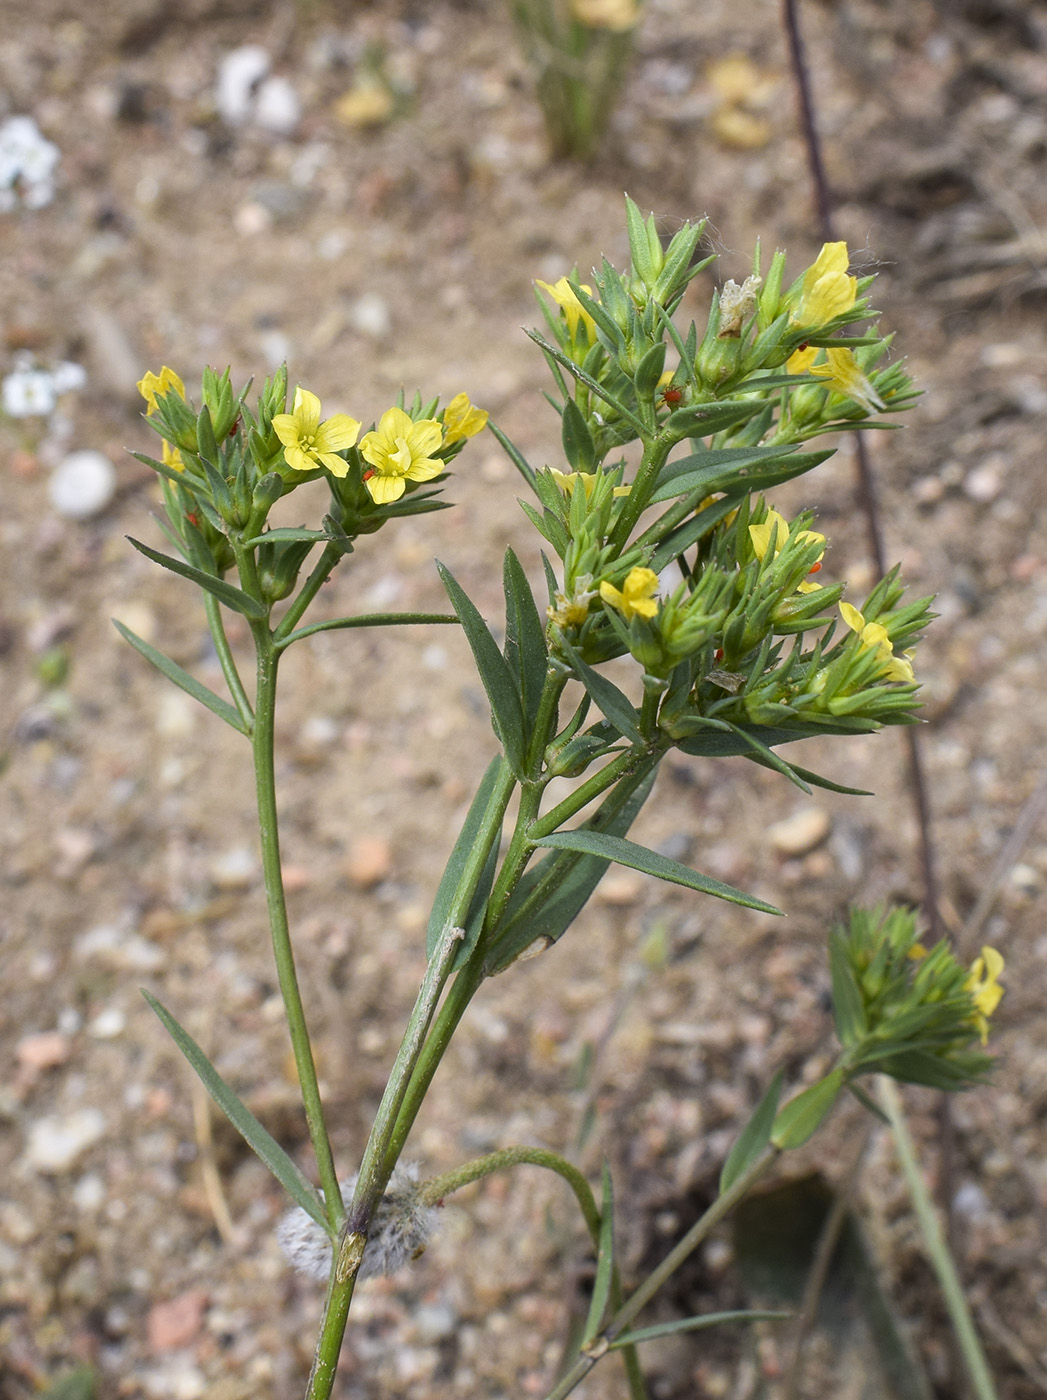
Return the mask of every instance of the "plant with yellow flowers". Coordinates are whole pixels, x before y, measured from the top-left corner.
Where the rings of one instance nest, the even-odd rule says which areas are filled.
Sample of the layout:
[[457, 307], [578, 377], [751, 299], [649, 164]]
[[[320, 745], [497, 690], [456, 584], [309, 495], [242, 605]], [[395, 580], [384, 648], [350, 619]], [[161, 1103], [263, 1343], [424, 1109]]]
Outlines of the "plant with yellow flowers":
[[[290, 1260], [328, 1285], [308, 1400], [329, 1397], [357, 1280], [398, 1267], [426, 1246], [444, 1196], [486, 1173], [528, 1162], [560, 1173], [575, 1195], [598, 1258], [589, 1316], [547, 1400], [564, 1398], [607, 1352], [621, 1352], [633, 1397], [645, 1395], [637, 1345], [664, 1332], [711, 1325], [715, 1317], [635, 1329], [634, 1320], [677, 1266], [780, 1155], [810, 1138], [846, 1090], [866, 1099], [859, 1081], [872, 1072], [955, 1090], [984, 1079], [991, 1062], [982, 1049], [1001, 994], [1002, 959], [989, 947], [969, 970], [943, 944], [924, 950], [908, 911], [858, 912], [828, 940], [839, 1049], [834, 1063], [782, 1106], [779, 1074], [725, 1161], [718, 1199], [628, 1298], [617, 1270], [610, 1177], [598, 1197], [576, 1166], [546, 1149], [510, 1146], [426, 1182], [401, 1160], [415, 1121], [461, 1018], [486, 981], [565, 937], [611, 862], [749, 909], [779, 913], [772, 905], [629, 839], [667, 754], [705, 761], [739, 757], [773, 770], [805, 792], [815, 785], [848, 792], [779, 752], [810, 736], [857, 734], [915, 721], [918, 686], [912, 651], [930, 616], [928, 599], [907, 600], [895, 569], [858, 606], [846, 600], [811, 510], [789, 518], [767, 503], [764, 493], [824, 462], [831, 449], [803, 450], [811, 438], [905, 408], [914, 395], [901, 363], [891, 360], [866, 296], [872, 280], [850, 274], [845, 244], [827, 244], [811, 267], [787, 285], [783, 253], [713, 293], [704, 329], [678, 321], [684, 291], [709, 260], [695, 260], [703, 225], [685, 224], [664, 248], [653, 222], [627, 201], [631, 266], [538, 285], [546, 333], [533, 332], [553, 374], [564, 451], [561, 467], [538, 469], [492, 424], [532, 497], [522, 507], [544, 541], [546, 588], [538, 598], [513, 551], [504, 560], [505, 628], [500, 642], [449, 569], [439, 566], [452, 613], [374, 614], [307, 622], [307, 612], [325, 580], [399, 517], [438, 510], [451, 465], [487, 419], [465, 396], [390, 406], [369, 429], [345, 412], [324, 418], [319, 398], [277, 373], [252, 403], [222, 375], [205, 371], [198, 408], [170, 368], [141, 380], [148, 420], [165, 445], [160, 458], [142, 457], [161, 477], [171, 554], [135, 543], [154, 562], [199, 586], [229, 695], [222, 697], [141, 638], [120, 629], [142, 656], [247, 739], [254, 755], [261, 845], [274, 953], [316, 1164], [317, 1186], [255, 1119], [169, 1010], [149, 1000], [209, 1091], [297, 1204], [278, 1231]], [[286, 649], [323, 630], [420, 623], [460, 625], [489, 700], [493, 752], [434, 895], [426, 937], [427, 967], [359, 1165], [349, 1178], [337, 1173], [299, 990], [281, 875], [273, 748], [278, 663]], [[306, 480], [326, 483], [328, 508], [317, 526], [271, 525], [271, 509]], [[222, 622], [228, 609], [246, 618], [256, 654], [253, 686], [245, 680]], [[606, 662], [628, 658], [611, 679]]]
[[630, 58], [634, 32], [641, 21], [644, 0], [509, 0], [522, 49], [532, 73], [553, 157], [589, 161], [595, 158], [615, 104], [621, 93]]

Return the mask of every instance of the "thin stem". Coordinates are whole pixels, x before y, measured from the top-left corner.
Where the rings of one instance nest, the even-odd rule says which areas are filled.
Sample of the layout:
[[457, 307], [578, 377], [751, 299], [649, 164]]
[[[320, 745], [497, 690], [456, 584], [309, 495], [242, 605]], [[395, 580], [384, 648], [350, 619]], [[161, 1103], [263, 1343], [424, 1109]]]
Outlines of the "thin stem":
[[239, 713], [250, 733], [254, 720], [254, 713], [239, 674], [225, 631], [218, 599], [212, 594], [203, 589], [205, 612], [210, 632], [229, 691]]
[[553, 832], [592, 801], [612, 786], [650, 755], [641, 750], [631, 749], [620, 754], [544, 816], [532, 823], [527, 834], [532, 844]]
[[328, 1400], [332, 1389], [357, 1274], [364, 1253], [368, 1229], [392, 1170], [386, 1168], [389, 1146], [399, 1109], [465, 930], [459, 927], [448, 927], [430, 959], [398, 1053], [369, 1136], [353, 1196], [341, 1229], [328, 1287], [328, 1291], [307, 1392], [307, 1400]]
[[890, 1122], [900, 1163], [929, 1257], [937, 1275], [953, 1329], [977, 1400], [998, 1400], [995, 1387], [953, 1257], [949, 1250], [929, 1192], [922, 1176], [898, 1091], [892, 1079], [880, 1075], [877, 1088], [880, 1105]]
[[563, 1400], [584, 1378], [600, 1358], [607, 1353], [611, 1344], [720, 1221], [777, 1160], [779, 1152], [769, 1147], [699, 1219], [623, 1306], [617, 1310], [609, 1324], [548, 1394], [545, 1400]]
[[273, 634], [277, 643], [283, 644], [294, 629], [342, 556], [342, 550], [334, 543], [326, 545], [319, 559], [297, 595], [292, 601]]
[[331, 1225], [338, 1228], [344, 1213], [296, 971], [287, 914], [280, 855], [274, 767], [275, 705], [279, 655], [272, 645], [272, 635], [264, 623], [253, 628], [258, 657], [255, 720], [252, 740], [261, 849], [271, 935], [279, 985], [284, 1005], [308, 1125], [325, 1200], [325, 1208]]
[[624, 548], [652, 493], [659, 473], [670, 452], [680, 439], [665, 432], [645, 443], [644, 454], [628, 497], [624, 498], [621, 512], [614, 526], [610, 541], [620, 549]]

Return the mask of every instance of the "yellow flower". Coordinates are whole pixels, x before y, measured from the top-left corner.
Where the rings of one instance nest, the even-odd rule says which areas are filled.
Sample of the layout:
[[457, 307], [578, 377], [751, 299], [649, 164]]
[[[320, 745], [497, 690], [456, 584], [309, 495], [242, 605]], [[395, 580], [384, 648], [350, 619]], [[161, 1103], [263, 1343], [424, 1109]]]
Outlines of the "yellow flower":
[[885, 680], [913, 683], [915, 678], [910, 658], [896, 657], [886, 629], [879, 623], [866, 623], [862, 614], [850, 604], [842, 601], [839, 605], [843, 619], [847, 626], [859, 636], [862, 647], [876, 650], [884, 666], [884, 676]]
[[298, 387], [295, 392], [292, 412], [273, 416], [272, 426], [284, 448], [284, 459], [293, 470], [305, 472], [324, 465], [336, 477], [345, 477], [349, 464], [336, 453], [355, 445], [361, 424], [346, 414], [336, 414], [321, 424], [321, 401], [310, 392]]
[[646, 618], [654, 618], [658, 609], [657, 591], [659, 579], [656, 573], [647, 567], [635, 567], [629, 572], [621, 591], [605, 581], [600, 584], [600, 595], [603, 600], [622, 613], [627, 622], [637, 615]]
[[[583, 487], [587, 501], [591, 499], [593, 491], [598, 479], [598, 473], [573, 472], [564, 473], [555, 468], [548, 468], [559, 488], [563, 491], [568, 498], [572, 497], [576, 485], [580, 482]], [[631, 484], [612, 487], [612, 493], [615, 498], [627, 496], [631, 493]]]
[[1004, 989], [997, 983], [1004, 966], [1004, 959], [998, 951], [988, 946], [983, 946], [981, 956], [976, 959], [972, 965], [970, 974], [964, 988], [970, 993], [975, 1009], [974, 1021], [983, 1045], [987, 1043], [990, 1018], [1004, 994]]
[[418, 482], [430, 480], [446, 469], [445, 462], [429, 455], [440, 447], [443, 435], [441, 424], [432, 418], [414, 422], [402, 408], [392, 407], [384, 413], [376, 430], [367, 433], [360, 443], [360, 452], [373, 469], [363, 475], [374, 502], [379, 505], [394, 502], [404, 494], [407, 479]]
[[[163, 397], [174, 389], [184, 402], [186, 397], [183, 381], [175, 372], [165, 365], [158, 376], [148, 371], [136, 386], [147, 402], [146, 417], [150, 416], [157, 410], [157, 397]], [[179, 472], [184, 471], [185, 465], [179, 451], [165, 439], [162, 445], [162, 461], [164, 465]]]
[[793, 317], [794, 322], [801, 325], [822, 325], [851, 309], [857, 298], [857, 278], [848, 275], [849, 255], [845, 241], [824, 244], [815, 262], [807, 271], [802, 282], [799, 305]]
[[466, 393], [462, 392], [456, 395], [445, 407], [443, 418], [444, 445], [450, 445], [473, 436], [480, 432], [486, 425], [489, 417], [489, 413], [472, 405]]
[[[827, 387], [834, 392], [849, 398], [863, 407], [868, 412], [883, 411], [885, 407], [868, 378], [863, 374], [851, 349], [845, 347], [838, 349], [826, 349], [826, 363], [809, 365], [810, 374], [828, 379]], [[787, 365], [792, 364], [793, 355]], [[800, 352], [805, 355], [809, 352]]]
[[173, 389], [183, 401], [187, 400], [182, 379], [165, 364], [159, 376], [149, 371], [137, 384], [137, 388], [147, 402], [147, 416], [151, 416], [157, 409], [157, 397], [164, 397]]
[[[595, 321], [589, 312], [584, 308], [571, 288], [567, 276], [562, 276], [555, 285], [536, 279], [536, 285], [546, 291], [561, 308], [567, 320], [568, 333], [572, 341], [576, 338], [579, 323], [583, 321], [590, 333], [595, 330]], [[592, 288], [585, 284], [579, 284], [584, 292], [591, 296]]]
[[[763, 561], [770, 546], [772, 533], [775, 539], [774, 558], [780, 554], [789, 537], [789, 525], [779, 513], [770, 509], [763, 523], [749, 526], [749, 532], [754, 551], [758, 559]], [[822, 546], [821, 552], [809, 572], [818, 572], [821, 567], [820, 561], [824, 554], [825, 537], [818, 532], [803, 530], [798, 533], [796, 538], [802, 545], [816, 542]], [[821, 585], [805, 580], [798, 585], [797, 591], [805, 594], [820, 590]]]
[[615, 32], [625, 32], [636, 25], [640, 17], [640, 6], [637, 0], [571, 0], [571, 9], [573, 17], [582, 24], [591, 28], [606, 29]]

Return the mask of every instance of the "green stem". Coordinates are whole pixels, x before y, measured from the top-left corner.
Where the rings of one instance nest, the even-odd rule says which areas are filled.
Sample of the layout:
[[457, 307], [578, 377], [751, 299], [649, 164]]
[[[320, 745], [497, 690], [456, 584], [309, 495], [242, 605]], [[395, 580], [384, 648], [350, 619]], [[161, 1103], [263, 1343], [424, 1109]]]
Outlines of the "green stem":
[[623, 1306], [617, 1310], [608, 1325], [547, 1395], [546, 1400], [563, 1400], [584, 1378], [600, 1358], [607, 1353], [611, 1345], [679, 1267], [780, 1156], [777, 1150], [769, 1147], [699, 1219]]
[[250, 734], [254, 719], [253, 710], [238, 672], [225, 631], [218, 600], [212, 593], [202, 590], [207, 621], [227, 686], [238, 711]]
[[566, 821], [642, 763], [650, 755], [641, 750], [629, 749], [618, 756], [545, 815], [531, 824], [527, 835], [532, 844], [555, 831]]
[[279, 653], [275, 650], [269, 628], [263, 623], [253, 626], [258, 661], [255, 703], [256, 709], [252, 738], [262, 859], [271, 934], [279, 985], [284, 1005], [308, 1125], [325, 1200], [325, 1208], [332, 1226], [339, 1227], [344, 1213], [293, 956], [281, 867], [274, 767], [275, 705]]
[[644, 454], [628, 497], [624, 498], [622, 509], [614, 526], [610, 540], [620, 550], [624, 548], [652, 493], [659, 473], [670, 452], [680, 439], [676, 435], [663, 432], [645, 444]]
[[885, 1075], [878, 1078], [878, 1096], [880, 1105], [890, 1122], [901, 1166], [932, 1265], [935, 1269], [950, 1318], [975, 1395], [981, 1400], [996, 1400], [996, 1389], [957, 1270], [921, 1172], [899, 1094], [894, 1081]]
[[[425, 1182], [420, 1189], [420, 1197], [425, 1204], [436, 1205], [453, 1192], [495, 1171], [508, 1169], [520, 1164], [535, 1165], [548, 1169], [560, 1175], [572, 1189], [580, 1208], [593, 1244], [599, 1249], [601, 1222], [601, 1213], [588, 1183], [583, 1174], [563, 1157], [545, 1149], [530, 1147], [512, 1147], [497, 1151]], [[622, 1350], [631, 1392], [637, 1400], [645, 1400], [646, 1391], [635, 1348], [623, 1346]], [[621, 1305], [621, 1283], [615, 1266], [612, 1281], [611, 1301], [613, 1306]]]
[[460, 927], [447, 927], [429, 962], [367, 1143], [351, 1203], [341, 1227], [331, 1273], [322, 1321], [307, 1391], [307, 1400], [329, 1400], [355, 1285], [371, 1220], [384, 1192], [395, 1158], [389, 1166], [389, 1146], [401, 1104], [464, 932]]
[[279, 644], [283, 644], [295, 627], [339, 561], [342, 556], [342, 551], [336, 544], [328, 544], [297, 595], [292, 601], [273, 634], [274, 640]]

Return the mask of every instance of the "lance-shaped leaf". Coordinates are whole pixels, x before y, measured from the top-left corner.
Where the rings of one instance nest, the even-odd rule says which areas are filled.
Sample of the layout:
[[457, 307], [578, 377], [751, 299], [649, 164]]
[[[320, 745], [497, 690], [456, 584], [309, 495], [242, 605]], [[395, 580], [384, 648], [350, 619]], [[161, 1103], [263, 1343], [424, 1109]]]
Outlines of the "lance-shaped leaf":
[[520, 473], [533, 489], [535, 485], [535, 471], [526, 460], [520, 451], [507, 436], [494, 422], [489, 420], [487, 425]]
[[268, 608], [241, 590], [219, 578], [195, 567], [154, 550], [129, 536], [128, 541], [143, 555], [163, 567], [196, 583], [231, 608], [252, 620], [261, 621], [268, 617]]
[[868, 1033], [868, 1021], [861, 992], [848, 956], [846, 941], [836, 929], [830, 933], [829, 948], [833, 1007], [838, 1039], [844, 1047], [852, 1047], [861, 1041]]
[[327, 1232], [331, 1230], [320, 1196], [297, 1165], [250, 1111], [224, 1080], [196, 1042], [163, 1005], [144, 988], [142, 993], [212, 1097], [247, 1143], [300, 1206]]
[[[610, 863], [610, 859], [564, 850], [552, 851], [522, 877], [499, 923], [490, 932], [485, 966], [489, 976], [505, 969], [529, 949], [546, 947], [557, 942], [585, 906]], [[608, 796], [583, 828], [624, 837], [646, 801], [655, 780], [654, 767], [638, 781], [620, 784]]]
[[586, 372], [566, 355], [535, 332], [529, 331], [528, 336], [575, 378], [592, 390], [596, 395], [610, 405], [642, 436], [646, 432], [646, 426], [621, 399], [617, 398], [594, 378]]
[[678, 409], [671, 414], [665, 427], [679, 439], [687, 437], [707, 437], [748, 419], [764, 406], [759, 400], [724, 400], [693, 405]]
[[458, 624], [459, 620], [455, 615], [428, 613], [378, 613], [331, 619], [307, 625], [297, 629], [276, 643], [278, 649], [283, 650], [294, 642], [321, 632], [357, 628], [404, 625]]
[[701, 492], [703, 496], [722, 491], [735, 491], [743, 487], [748, 491], [759, 491], [792, 479], [811, 470], [833, 454], [829, 450], [804, 453], [783, 449], [748, 448], [722, 449], [693, 455], [670, 464], [668, 469], [662, 473], [651, 500], [656, 503], [694, 492]]
[[536, 841], [535, 845], [556, 849], [571, 850], [602, 857], [663, 880], [766, 913], [782, 914], [776, 907], [647, 848], [621, 838], [581, 828], [553, 833]]
[[204, 705], [235, 729], [244, 734], [249, 732], [241, 716], [234, 706], [217, 695], [171, 659], [133, 632], [118, 620], [112, 619], [114, 625], [122, 637], [146, 659], [181, 689]]
[[790, 1150], [802, 1145], [816, 1130], [831, 1110], [844, 1083], [844, 1071], [838, 1067], [816, 1083], [794, 1097], [778, 1112], [772, 1128], [771, 1143], [780, 1150]]
[[507, 548], [503, 568], [503, 582], [506, 604], [506, 636], [504, 653], [507, 664], [516, 676], [528, 732], [533, 728], [545, 683], [548, 661], [544, 627], [527, 577], [515, 553]]
[[724, 1164], [719, 1181], [719, 1192], [722, 1196], [757, 1160], [769, 1145], [782, 1087], [783, 1072], [779, 1070], [744, 1128], [732, 1147]]
[[615, 1250], [613, 1219], [613, 1187], [608, 1165], [605, 1161], [602, 1168], [602, 1185], [601, 1218], [595, 1280], [581, 1345], [583, 1351], [593, 1343], [599, 1332], [606, 1313], [614, 1274]]
[[443, 564], [437, 561], [437, 566], [446, 590], [469, 642], [477, 669], [491, 706], [493, 726], [501, 741], [510, 765], [517, 776], [522, 776], [524, 755], [524, 724], [520, 696], [508, 666], [480, 613], [450, 572]]
[[586, 420], [580, 409], [573, 399], [568, 398], [562, 408], [562, 444], [565, 456], [572, 470], [590, 474], [595, 470], [596, 460], [596, 448]]
[[561, 639], [561, 645], [570, 658], [572, 667], [588, 693], [608, 720], [630, 743], [642, 746], [646, 741], [639, 727], [639, 714], [626, 695], [611, 681], [588, 665], [570, 644]]
[[764, 745], [775, 746], [813, 736], [832, 733], [843, 734], [853, 732], [848, 727], [831, 723], [825, 725], [804, 723], [793, 727], [752, 725], [732, 725], [730, 733], [717, 729], [709, 728], [689, 738], [679, 741], [676, 746], [682, 751], [693, 756], [712, 757], [724, 757], [746, 755], [753, 752], [743, 734], [750, 732], [756, 734]]
[[[426, 956], [431, 960], [448, 927], [464, 927], [465, 935], [456, 954], [453, 967], [457, 968], [465, 962], [474, 948], [482, 926], [497, 859], [498, 841], [493, 839], [488, 857], [475, 890], [465, 892], [464, 900], [459, 887], [482, 828], [491, 797], [496, 785], [502, 761], [500, 757], [492, 760], [481, 781], [449, 858], [435, 896], [426, 935]], [[466, 898], [468, 902], [467, 910], [460, 907]]]
[[328, 542], [330, 537], [325, 530], [314, 530], [302, 527], [280, 527], [266, 531], [260, 535], [244, 541], [244, 547], [250, 548], [265, 544], [276, 544], [298, 542]]

